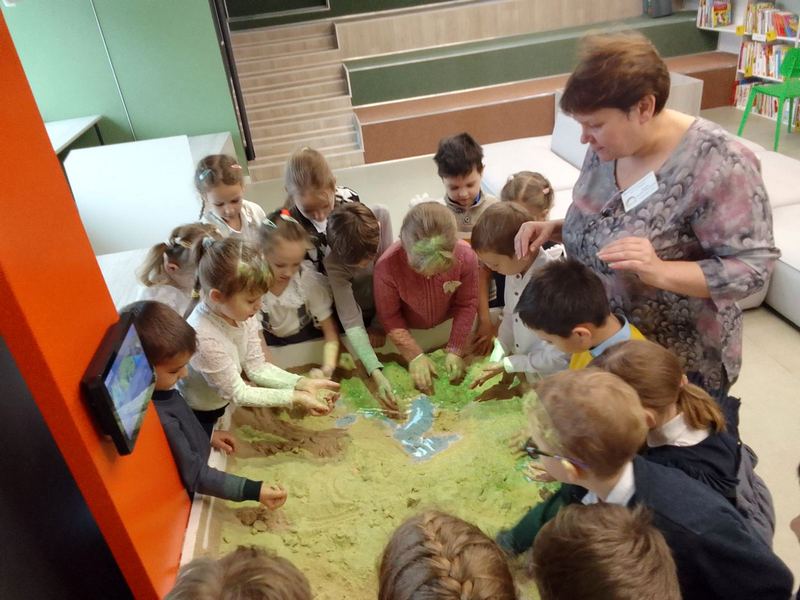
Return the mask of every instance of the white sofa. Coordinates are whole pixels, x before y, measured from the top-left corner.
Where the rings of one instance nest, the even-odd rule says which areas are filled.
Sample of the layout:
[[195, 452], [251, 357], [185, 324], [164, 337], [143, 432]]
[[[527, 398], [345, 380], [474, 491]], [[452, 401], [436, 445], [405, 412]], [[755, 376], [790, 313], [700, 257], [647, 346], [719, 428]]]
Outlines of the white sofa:
[[[762, 172], [773, 212], [775, 244], [783, 253], [776, 265], [768, 288], [741, 301], [740, 306], [745, 309], [757, 307], [764, 301], [787, 319], [800, 327], [800, 238], [793, 229], [800, 221], [800, 187], [796, 179], [800, 171], [800, 161], [768, 150], [743, 138], [736, 138], [757, 155], [761, 162]], [[572, 189], [577, 179], [587, 146], [580, 143], [580, 127], [577, 122], [560, 111], [558, 105], [560, 94], [555, 95], [556, 118], [552, 135], [513, 140], [484, 145], [484, 163], [483, 186], [488, 192], [498, 196], [509, 175], [522, 170], [539, 171], [547, 176], [555, 192], [555, 200], [551, 218], [558, 219], [563, 218], [572, 199]], [[668, 105], [694, 115], [699, 114], [700, 98], [693, 89], [694, 104], [687, 102], [687, 96], [679, 93], [673, 100], [673, 88]]]

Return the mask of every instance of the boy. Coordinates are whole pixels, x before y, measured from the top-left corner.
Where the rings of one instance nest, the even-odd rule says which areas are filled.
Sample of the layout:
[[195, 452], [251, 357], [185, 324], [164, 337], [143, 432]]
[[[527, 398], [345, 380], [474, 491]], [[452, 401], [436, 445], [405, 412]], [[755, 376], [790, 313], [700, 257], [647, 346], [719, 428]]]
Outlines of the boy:
[[541, 600], [586, 600], [658, 598], [662, 600], [681, 600], [675, 564], [664, 536], [652, 525], [649, 512], [640, 506], [632, 509], [608, 503], [587, 505], [577, 504], [564, 507], [555, 518], [542, 527], [533, 548], [531, 566]]
[[569, 369], [582, 369], [610, 346], [631, 339], [645, 339], [641, 332], [620, 313], [612, 315], [604, 286], [598, 276], [583, 264], [572, 259], [550, 263], [536, 272], [521, 294], [516, 310], [523, 323], [530, 328], [542, 339], [549, 342], [562, 351], [572, 355], [569, 365]]
[[377, 387], [379, 399], [387, 409], [396, 410], [397, 404], [391, 385], [381, 370], [383, 366], [377, 357], [373, 348], [384, 346], [385, 334], [377, 321], [372, 282], [375, 262], [394, 241], [390, 216], [387, 208], [377, 204], [371, 209], [359, 202], [341, 203], [328, 215], [326, 233], [330, 251], [323, 261], [331, 288], [339, 320], [354, 350]]
[[521, 552], [531, 546], [545, 521], [552, 518], [559, 505], [607, 503], [630, 507], [643, 506], [652, 512], [654, 525], [662, 532], [673, 555], [684, 600], [711, 600], [716, 599], [767, 600], [788, 598], [792, 585], [792, 574], [765, 543], [752, 532], [733, 506], [721, 495], [677, 470], [647, 461], [636, 454], [646, 439], [645, 415], [637, 394], [629, 385], [615, 375], [591, 367], [578, 371], [564, 371], [546, 378], [537, 385], [538, 401], [531, 409], [531, 439], [525, 448], [529, 456], [540, 459], [543, 467], [553, 478], [564, 483], [557, 494], [528, 513], [513, 530], [501, 533], [498, 541], [510, 552]]
[[262, 548], [241, 546], [232, 552], [219, 559], [207, 557], [197, 558], [181, 568], [177, 581], [165, 600], [227, 600], [242, 599], [275, 600], [312, 600], [312, 595], [308, 579], [290, 561]]
[[288, 494], [279, 485], [268, 485], [223, 472], [208, 466], [208, 460], [212, 446], [229, 454], [235, 451], [235, 438], [226, 431], [214, 431], [211, 440], [184, 399], [174, 387], [178, 380], [187, 375], [187, 364], [196, 350], [196, 333], [189, 324], [167, 305], [156, 301], [138, 301], [126, 307], [122, 311], [133, 313], [135, 326], [145, 353], [155, 372], [156, 380], [152, 400], [162, 424], [182, 482], [190, 496], [200, 493], [234, 501], [255, 500], [274, 510], [283, 505]]
[[564, 247], [558, 246], [530, 253], [523, 259], [516, 258], [514, 247], [514, 234], [529, 217], [527, 212], [516, 204], [503, 202], [491, 206], [481, 215], [472, 232], [472, 246], [482, 263], [492, 271], [505, 275], [505, 300], [502, 319], [490, 361], [470, 386], [477, 387], [499, 373], [524, 373], [530, 382], [542, 376], [567, 368], [570, 358], [551, 344], [542, 340], [530, 329], [524, 325], [514, 311], [523, 291], [533, 275], [545, 265], [562, 257]]

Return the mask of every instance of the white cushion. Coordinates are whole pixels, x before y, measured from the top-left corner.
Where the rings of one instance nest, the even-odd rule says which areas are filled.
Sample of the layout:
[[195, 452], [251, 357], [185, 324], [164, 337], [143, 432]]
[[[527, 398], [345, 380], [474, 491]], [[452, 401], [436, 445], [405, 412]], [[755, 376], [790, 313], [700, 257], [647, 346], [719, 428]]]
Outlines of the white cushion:
[[742, 137], [731, 134], [729, 136], [744, 146], [749, 149], [758, 156], [767, 151], [764, 147], [757, 143]]
[[572, 189], [568, 189], [564, 190], [559, 190], [555, 192], [554, 199], [554, 203], [549, 216], [549, 220], [558, 220], [564, 218], [570, 205], [572, 202]]
[[484, 156], [483, 188], [497, 197], [511, 174], [525, 170], [542, 173], [550, 182], [554, 190], [571, 189], [577, 180], [580, 170], [548, 150], [551, 136], [540, 136], [487, 144], [483, 146]]
[[555, 119], [552, 142], [550, 148], [556, 155], [562, 158], [578, 169], [582, 167], [588, 145], [580, 142], [582, 131], [580, 124], [572, 117], [562, 112], [559, 107], [562, 91], [554, 92], [555, 112]]
[[800, 204], [777, 207], [773, 212], [774, 224], [775, 245], [781, 250], [781, 257], [776, 264], [771, 279], [766, 302], [785, 317], [800, 326], [800, 276], [800, 238], [797, 234], [797, 228], [800, 221]]
[[800, 161], [772, 151], [764, 151], [758, 154], [761, 164], [761, 170], [771, 206], [775, 208], [800, 203]]
[[698, 116], [700, 112], [703, 88], [703, 81], [683, 74], [670, 72], [670, 92], [665, 107], [676, 110], [689, 115]]

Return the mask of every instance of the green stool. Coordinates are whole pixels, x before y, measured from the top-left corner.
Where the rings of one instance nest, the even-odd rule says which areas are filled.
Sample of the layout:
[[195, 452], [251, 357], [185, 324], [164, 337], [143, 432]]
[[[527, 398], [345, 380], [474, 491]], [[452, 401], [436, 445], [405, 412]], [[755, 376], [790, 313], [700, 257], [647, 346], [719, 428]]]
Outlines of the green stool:
[[780, 68], [780, 74], [784, 81], [780, 83], [765, 85], [759, 85], [753, 86], [749, 94], [746, 107], [737, 134], [741, 136], [746, 122], [757, 94], [761, 94], [779, 99], [774, 145], [774, 150], [777, 151], [779, 142], [784, 102], [789, 99], [788, 132], [791, 132], [793, 105], [793, 100], [800, 97], [800, 48], [792, 48], [787, 50]]

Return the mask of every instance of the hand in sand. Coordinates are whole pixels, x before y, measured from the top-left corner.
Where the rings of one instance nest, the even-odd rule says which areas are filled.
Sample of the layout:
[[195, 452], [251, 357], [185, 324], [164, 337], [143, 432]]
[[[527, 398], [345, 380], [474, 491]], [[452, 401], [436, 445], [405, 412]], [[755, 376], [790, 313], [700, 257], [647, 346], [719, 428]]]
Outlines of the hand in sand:
[[487, 363], [481, 368], [481, 372], [478, 374], [470, 385], [470, 389], [475, 389], [497, 375], [504, 372], [504, 368], [501, 362]]
[[398, 413], [398, 407], [396, 398], [390, 382], [379, 368], [373, 371], [371, 376], [377, 388], [379, 402], [387, 411], [394, 414]]
[[429, 357], [422, 353], [410, 361], [409, 367], [409, 371], [416, 388], [425, 393], [431, 393], [433, 384], [433, 378], [436, 374], [436, 369], [434, 364]]
[[275, 510], [283, 505], [286, 501], [288, 495], [286, 490], [281, 485], [277, 484], [269, 485], [262, 483], [259, 498], [259, 502], [265, 506], [270, 510]]
[[465, 375], [466, 367], [462, 357], [454, 353], [448, 353], [445, 358], [445, 368], [450, 382], [453, 383], [460, 381]]
[[326, 401], [318, 399], [317, 397], [309, 392], [301, 390], [295, 390], [292, 398], [294, 407], [301, 407], [307, 410], [314, 416], [323, 416], [329, 414], [333, 406]]
[[210, 443], [212, 447], [227, 454], [233, 454], [236, 450], [236, 439], [230, 432], [221, 430], [214, 430], [212, 434]]

